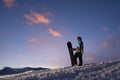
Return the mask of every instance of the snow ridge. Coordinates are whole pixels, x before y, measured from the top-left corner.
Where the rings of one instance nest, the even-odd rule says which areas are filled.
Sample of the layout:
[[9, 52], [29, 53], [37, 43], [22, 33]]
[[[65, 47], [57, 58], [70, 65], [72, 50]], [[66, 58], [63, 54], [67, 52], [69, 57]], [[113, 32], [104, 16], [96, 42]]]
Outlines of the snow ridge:
[[120, 80], [120, 60], [116, 61], [108, 61], [97, 63], [85, 64], [82, 66], [78, 66], [68, 67], [55, 69], [49, 70], [45, 70], [39, 71], [41, 70], [35, 71], [33, 70], [22, 73], [10, 75], [2, 76], [0, 76], [0, 80]]

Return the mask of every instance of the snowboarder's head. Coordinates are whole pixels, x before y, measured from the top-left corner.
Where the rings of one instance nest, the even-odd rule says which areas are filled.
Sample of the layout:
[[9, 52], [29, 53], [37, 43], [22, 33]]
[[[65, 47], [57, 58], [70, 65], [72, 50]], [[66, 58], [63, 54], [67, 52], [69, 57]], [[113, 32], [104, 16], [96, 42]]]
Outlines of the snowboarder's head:
[[82, 39], [79, 35], [77, 38], [78, 41], [81, 41]]

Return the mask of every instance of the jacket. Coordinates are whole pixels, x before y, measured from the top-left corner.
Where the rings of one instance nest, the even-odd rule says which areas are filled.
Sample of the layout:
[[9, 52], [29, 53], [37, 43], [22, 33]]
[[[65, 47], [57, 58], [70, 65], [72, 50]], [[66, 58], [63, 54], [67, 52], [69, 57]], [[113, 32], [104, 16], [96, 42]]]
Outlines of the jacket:
[[83, 54], [84, 48], [83, 42], [81, 41], [82, 42], [78, 42], [76, 48], [76, 52], [82, 54]]

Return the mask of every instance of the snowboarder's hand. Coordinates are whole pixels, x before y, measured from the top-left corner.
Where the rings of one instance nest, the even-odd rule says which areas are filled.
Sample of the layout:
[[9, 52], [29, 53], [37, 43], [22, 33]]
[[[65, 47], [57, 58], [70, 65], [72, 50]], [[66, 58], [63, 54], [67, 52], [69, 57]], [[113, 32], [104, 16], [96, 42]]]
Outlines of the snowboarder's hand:
[[72, 48], [72, 50], [76, 50], [76, 48]]

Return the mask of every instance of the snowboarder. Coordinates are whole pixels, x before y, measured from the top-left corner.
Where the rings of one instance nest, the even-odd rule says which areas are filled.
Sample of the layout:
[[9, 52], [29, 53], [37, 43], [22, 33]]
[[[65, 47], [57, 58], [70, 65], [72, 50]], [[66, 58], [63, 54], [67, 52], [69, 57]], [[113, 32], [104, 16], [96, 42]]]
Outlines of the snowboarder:
[[77, 58], [79, 58], [79, 64], [78, 65], [81, 66], [83, 65], [83, 59], [82, 58], [84, 47], [82, 39], [79, 35], [77, 38], [77, 42], [78, 41], [76, 48], [74, 48], [72, 49], [76, 51], [75, 54], [74, 59], [75, 57], [75, 64], [77, 65]]

